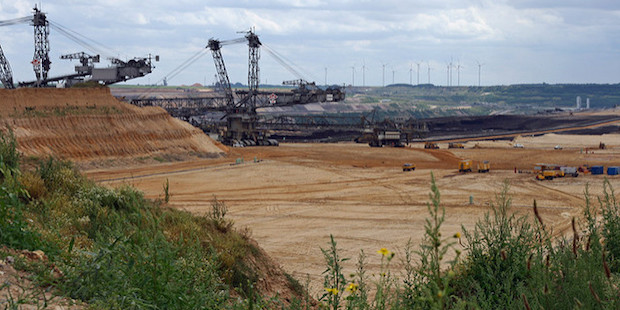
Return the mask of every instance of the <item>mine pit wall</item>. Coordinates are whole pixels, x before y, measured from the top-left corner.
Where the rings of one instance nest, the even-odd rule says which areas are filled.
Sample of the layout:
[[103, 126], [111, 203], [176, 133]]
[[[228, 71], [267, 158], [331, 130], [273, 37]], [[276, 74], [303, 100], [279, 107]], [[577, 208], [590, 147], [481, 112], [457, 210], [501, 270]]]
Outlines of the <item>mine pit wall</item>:
[[82, 88], [70, 89], [23, 88], [14, 90], [0, 89], [0, 127], [11, 127], [15, 134], [20, 152], [27, 156], [44, 157], [50, 155], [60, 158], [76, 161], [95, 161], [99, 160], [137, 158], [168, 155], [173, 157], [187, 155], [212, 158], [222, 156], [227, 149], [187, 123], [173, 118], [163, 109], [155, 107], [141, 108], [119, 101], [111, 95], [109, 88]]

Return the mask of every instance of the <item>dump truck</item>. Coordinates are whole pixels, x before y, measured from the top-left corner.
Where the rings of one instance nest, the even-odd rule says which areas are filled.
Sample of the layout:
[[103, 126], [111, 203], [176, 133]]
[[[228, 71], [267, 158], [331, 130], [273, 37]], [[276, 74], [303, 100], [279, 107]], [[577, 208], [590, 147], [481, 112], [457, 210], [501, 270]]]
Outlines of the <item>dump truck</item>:
[[416, 169], [416, 165], [412, 163], [404, 163], [402, 167], [403, 171], [414, 171]]
[[563, 172], [560, 170], [542, 170], [541, 172], [537, 174], [536, 179], [541, 180], [552, 180], [555, 178], [564, 176]]
[[486, 173], [490, 171], [490, 165], [489, 161], [484, 161], [482, 162], [477, 164], [477, 169], [479, 173]]
[[472, 170], [472, 161], [468, 159], [466, 160], [461, 160], [459, 163], [459, 172], [471, 172]]
[[558, 177], [564, 177], [566, 173], [562, 170], [562, 166], [554, 164], [537, 164], [534, 168], [534, 172], [536, 175], [536, 179], [541, 180], [551, 180]]
[[437, 143], [433, 142], [426, 142], [424, 146], [425, 149], [439, 149], [439, 145], [438, 147]]
[[448, 148], [459, 148], [463, 149], [465, 144], [461, 143], [452, 142], [448, 144]]

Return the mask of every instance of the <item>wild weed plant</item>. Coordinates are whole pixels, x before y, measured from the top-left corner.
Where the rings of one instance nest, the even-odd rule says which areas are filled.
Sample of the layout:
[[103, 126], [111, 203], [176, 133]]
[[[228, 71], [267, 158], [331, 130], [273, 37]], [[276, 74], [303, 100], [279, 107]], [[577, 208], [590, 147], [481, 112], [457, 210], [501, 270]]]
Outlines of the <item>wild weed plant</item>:
[[[577, 220], [572, 220], [572, 236], [555, 236], [539, 213], [537, 202], [533, 202], [533, 217], [515, 214], [511, 208], [510, 185], [505, 181], [490, 210], [472, 229], [462, 228], [463, 234], [457, 232], [449, 237], [442, 237], [441, 227], [445, 219], [445, 210], [440, 203], [440, 194], [432, 175], [430, 200], [423, 241], [417, 246], [409, 242], [405, 248], [400, 282], [392, 279], [389, 263], [394, 254], [386, 249], [377, 251], [382, 255], [381, 272], [372, 291], [360, 285], [357, 291], [338, 297], [323, 294], [324, 307], [330, 309], [554, 309], [618, 309], [620, 305], [620, 279], [617, 268], [620, 233], [620, 214], [614, 193], [608, 181], [604, 182], [603, 196], [598, 199], [598, 207], [592, 206], [587, 186], [585, 194], [586, 202], [583, 212], [584, 227], [579, 227]], [[330, 251], [323, 250], [330, 276], [326, 277], [325, 286], [328, 292], [341, 282], [347, 258], [340, 258], [332, 236]], [[366, 281], [365, 268], [365, 257], [362, 253], [351, 283]], [[453, 250], [455, 259], [445, 261], [448, 253]], [[456, 242], [464, 248], [462, 253]], [[339, 261], [337, 270], [334, 263]]]

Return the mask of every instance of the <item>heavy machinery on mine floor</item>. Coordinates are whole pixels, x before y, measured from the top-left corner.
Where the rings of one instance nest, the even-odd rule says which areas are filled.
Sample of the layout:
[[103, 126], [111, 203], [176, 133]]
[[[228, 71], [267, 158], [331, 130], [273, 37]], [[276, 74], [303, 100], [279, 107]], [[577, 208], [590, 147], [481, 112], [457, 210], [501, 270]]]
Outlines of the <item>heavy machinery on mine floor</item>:
[[460, 161], [458, 166], [459, 168], [459, 172], [463, 173], [466, 172], [471, 172], [472, 170], [472, 160], [468, 159], [464, 160], [462, 160]]
[[[75, 73], [52, 77], [48, 76], [52, 62], [49, 57], [50, 47], [49, 38], [50, 28], [54, 28], [59, 33], [87, 48], [94, 49], [93, 45], [88, 42], [89, 39], [48, 19], [45, 13], [35, 6], [31, 16], [8, 20], [0, 21], [0, 26], [7, 26], [28, 23], [34, 27], [34, 56], [31, 62], [37, 80], [32, 81], [18, 82], [19, 87], [47, 87], [54, 83], [58, 86], [71, 86], [75, 84], [90, 81], [106, 85], [126, 81], [130, 79], [142, 77], [152, 72], [152, 60], [159, 61], [159, 56], [140, 57], [125, 61], [113, 57], [109, 57], [111, 65], [104, 68], [95, 68], [94, 63], [100, 63], [100, 55], [90, 55], [84, 52], [62, 55], [60, 59], [71, 60], [78, 60], [79, 64], [75, 66]], [[15, 87], [12, 70], [0, 46], [0, 82], [8, 89], [14, 89]]]
[[428, 128], [425, 123], [412, 118], [405, 121], [396, 121], [389, 118], [386, 118], [381, 121], [375, 121], [375, 117], [376, 109], [375, 109], [368, 115], [363, 115], [361, 120], [362, 130], [361, 135], [354, 140], [359, 143], [367, 143], [372, 147], [382, 147], [386, 146], [397, 147], [403, 147], [411, 141], [415, 137], [421, 137], [422, 133], [427, 132]]
[[[223, 143], [231, 146], [238, 145], [250, 146], [259, 145], [272, 145], [266, 131], [260, 129], [261, 121], [256, 109], [270, 107], [278, 107], [321, 102], [336, 102], [344, 100], [346, 94], [339, 86], [332, 86], [324, 89], [317, 87], [315, 83], [301, 79], [283, 82], [283, 85], [298, 86], [291, 91], [259, 91], [259, 70], [260, 48], [264, 46], [257, 35], [251, 30], [243, 32], [245, 37], [228, 40], [210, 39], [205, 48], [211, 51], [217, 73], [217, 85], [220, 93], [214, 96], [195, 98], [152, 98], [144, 96], [140, 98], [132, 99], [131, 103], [138, 106], [159, 106], [167, 110], [171, 115], [188, 121], [209, 113], [220, 113], [219, 119], [226, 122], [225, 130], [220, 137]], [[248, 65], [248, 89], [233, 91], [221, 51], [223, 46], [247, 42], [249, 48]], [[265, 48], [272, 56], [296, 75], [301, 76], [269, 47]], [[212, 128], [215, 126], [206, 126]]]
[[427, 149], [439, 149], [439, 147], [437, 143], [436, 142], [428, 141], [426, 143], [425, 141], [424, 148]]
[[479, 173], [488, 173], [490, 170], [490, 162], [485, 160], [486, 161], [479, 162], [477, 165], [478, 174]]

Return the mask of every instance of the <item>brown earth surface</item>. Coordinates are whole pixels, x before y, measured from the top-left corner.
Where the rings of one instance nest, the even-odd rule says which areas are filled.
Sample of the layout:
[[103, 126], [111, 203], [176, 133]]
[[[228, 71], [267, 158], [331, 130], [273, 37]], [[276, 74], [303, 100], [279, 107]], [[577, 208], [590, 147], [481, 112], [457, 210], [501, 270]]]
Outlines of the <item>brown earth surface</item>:
[[[573, 217], [578, 217], [584, 204], [583, 191], [588, 183], [593, 195], [601, 195], [604, 177], [590, 175], [538, 182], [530, 172], [535, 163], [555, 163], [567, 165], [596, 164], [620, 167], [620, 134], [590, 136], [547, 134], [543, 136], [520, 136], [511, 141], [467, 141], [465, 149], [445, 149], [448, 143], [440, 143], [440, 150], [424, 150], [421, 143], [402, 148], [372, 148], [362, 144], [283, 144], [279, 147], [253, 147], [228, 150], [187, 124], [172, 118], [159, 108], [137, 108], [114, 99], [107, 90], [55, 89], [0, 90], [1, 117], [4, 124], [13, 128], [22, 152], [27, 156], [40, 157], [51, 155], [77, 161], [90, 178], [111, 186], [128, 183], [142, 190], [151, 198], [162, 198], [164, 181], [170, 181], [171, 206], [198, 214], [209, 212], [213, 196], [227, 204], [230, 216], [239, 228], [249, 227], [254, 238], [266, 252], [303, 283], [308, 274], [313, 293], [320, 292], [325, 264], [320, 248], [327, 248], [330, 234], [334, 236], [344, 257], [355, 258], [362, 249], [368, 254], [369, 273], [378, 274], [381, 260], [377, 250], [385, 247], [402, 257], [405, 244], [410, 240], [417, 246], [423, 237], [432, 172], [441, 191], [442, 204], [446, 207], [446, 221], [443, 227], [443, 236], [450, 236], [464, 227], [470, 229], [488, 210], [505, 179], [510, 183], [514, 209], [518, 212], [531, 213], [532, 202], [536, 200], [546, 225], [559, 234], [566, 232]], [[488, 174], [459, 174], [456, 169], [458, 160], [491, 161], [492, 169]], [[401, 165], [406, 162], [416, 163], [415, 172], [402, 172]], [[614, 188], [620, 188], [620, 176], [609, 176]], [[354, 260], [345, 265], [345, 275], [355, 270]], [[608, 145], [606, 150], [598, 150], [599, 141]], [[524, 144], [524, 149], [512, 148], [515, 143]], [[553, 150], [554, 145], [561, 145], [563, 150]]]
[[45, 157], [50, 155], [73, 161], [85, 167], [105, 166], [199, 158], [219, 157], [226, 151], [226, 147], [212, 140], [197, 129], [186, 123], [171, 117], [162, 109], [153, 107], [149, 108], [139, 108], [118, 100], [111, 95], [109, 88], [91, 89], [37, 89], [22, 88], [14, 90], [0, 89], [1, 122], [0, 127], [9, 127], [13, 129], [21, 152], [27, 157]]
[[[225, 202], [229, 211], [228, 216], [235, 221], [237, 227], [247, 227], [262, 247], [290, 273], [303, 283], [309, 274], [312, 292], [321, 292], [322, 274], [326, 266], [320, 248], [327, 248], [330, 234], [334, 236], [343, 257], [353, 258], [346, 264], [345, 275], [355, 270], [354, 261], [361, 249], [368, 255], [369, 273], [378, 274], [381, 260], [377, 250], [385, 247], [402, 257], [405, 244], [411, 239], [416, 247], [423, 237], [432, 172], [441, 191], [441, 200], [446, 209], [446, 221], [443, 227], [443, 236], [451, 236], [465, 227], [470, 229], [490, 208], [505, 179], [509, 182], [514, 210], [527, 214], [532, 213], [532, 202], [536, 200], [545, 223], [557, 234], [568, 232], [572, 217], [579, 217], [584, 203], [583, 193], [587, 183], [593, 195], [601, 195], [604, 176], [584, 175], [541, 182], [534, 179], [531, 169], [538, 162], [572, 165], [589, 164], [620, 165], [620, 135], [578, 136], [550, 134], [538, 137], [518, 137], [514, 141], [486, 141], [468, 142], [465, 149], [445, 149], [447, 144], [440, 143], [440, 150], [424, 150], [422, 144], [413, 144], [404, 148], [371, 148], [366, 145], [350, 143], [332, 144], [283, 144], [279, 147], [255, 147], [232, 149], [227, 158], [108, 170], [91, 170], [86, 173], [92, 178], [110, 186], [127, 183], [142, 189], [150, 198], [162, 198], [164, 181], [169, 180], [172, 206], [198, 214], [209, 212], [213, 197]], [[489, 174], [457, 173], [457, 162], [464, 158], [492, 161], [492, 170]], [[417, 163], [415, 172], [402, 172], [401, 165], [406, 162]], [[620, 188], [620, 177], [609, 176], [614, 188]], [[585, 150], [598, 146], [599, 142], [607, 143], [607, 150]], [[512, 148], [515, 142], [525, 144], [523, 149]], [[559, 144], [563, 146], [563, 150], [552, 149]], [[523, 173], [514, 173], [515, 167]], [[468, 204], [471, 196], [474, 204]], [[395, 263], [396, 270], [402, 267]]]

